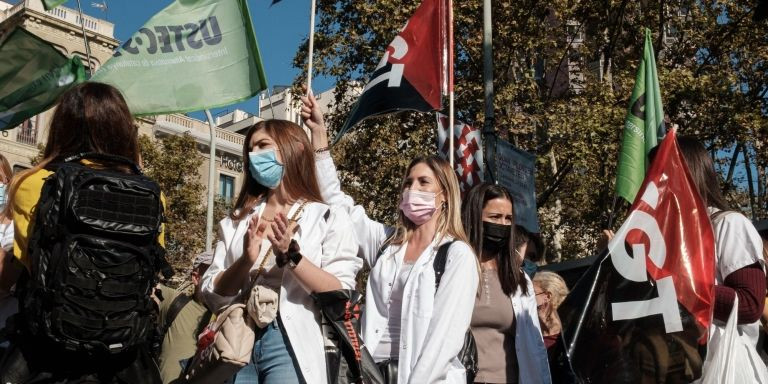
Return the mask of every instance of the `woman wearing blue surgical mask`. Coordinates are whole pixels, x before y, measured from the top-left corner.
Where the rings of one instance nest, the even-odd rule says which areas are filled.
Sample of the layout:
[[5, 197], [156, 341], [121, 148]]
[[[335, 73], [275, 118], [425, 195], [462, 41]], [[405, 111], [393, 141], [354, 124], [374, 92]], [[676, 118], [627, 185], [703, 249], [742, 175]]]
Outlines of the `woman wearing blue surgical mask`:
[[[388, 383], [466, 383], [466, 371], [458, 357], [470, 320], [479, 278], [477, 261], [462, 227], [460, 215], [460, 193], [456, 176], [447, 162], [435, 156], [415, 158], [404, 173], [397, 219], [393, 227], [370, 219], [361, 205], [355, 205], [350, 196], [341, 191], [338, 177], [327, 147], [327, 136], [316, 100], [312, 96], [303, 99], [302, 115], [311, 131], [317, 156], [316, 165], [322, 195], [329, 204], [348, 210], [360, 248], [360, 254], [371, 268], [367, 285], [365, 310], [362, 320], [362, 337]], [[441, 247], [446, 253], [446, 262], [438, 284], [434, 261]]]
[[319, 310], [309, 295], [316, 292], [355, 288], [355, 278], [363, 262], [357, 258], [357, 247], [351, 222], [345, 210], [323, 204], [314, 169], [314, 154], [304, 130], [290, 121], [268, 120], [254, 124], [246, 134], [243, 151], [245, 179], [232, 213], [219, 223], [219, 239], [212, 264], [202, 278], [202, 291], [210, 308], [215, 311], [226, 305], [247, 299], [249, 314], [256, 325], [256, 339], [250, 364], [241, 369], [234, 379], [234, 383], [326, 383], [326, 367], [323, 337], [318, 322]]

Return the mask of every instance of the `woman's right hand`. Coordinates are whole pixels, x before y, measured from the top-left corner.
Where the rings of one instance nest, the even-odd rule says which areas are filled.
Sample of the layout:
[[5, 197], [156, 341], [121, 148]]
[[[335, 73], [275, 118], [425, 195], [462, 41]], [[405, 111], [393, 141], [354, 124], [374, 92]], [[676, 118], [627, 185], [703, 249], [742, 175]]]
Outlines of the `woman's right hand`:
[[263, 240], [266, 227], [266, 222], [260, 222], [258, 215], [253, 215], [249, 221], [247, 230], [244, 236], [243, 245], [244, 253], [248, 258], [251, 263], [255, 263], [258, 258], [260, 251], [262, 240]]

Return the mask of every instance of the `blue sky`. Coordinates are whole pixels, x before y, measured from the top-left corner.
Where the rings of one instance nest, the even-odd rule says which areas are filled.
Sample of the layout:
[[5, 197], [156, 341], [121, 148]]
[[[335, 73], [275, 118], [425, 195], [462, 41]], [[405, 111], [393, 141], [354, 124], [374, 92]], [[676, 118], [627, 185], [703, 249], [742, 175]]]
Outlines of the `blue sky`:
[[[309, 35], [310, 0], [284, 0], [270, 7], [271, 0], [248, 0], [250, 10], [256, 35], [258, 40], [268, 81], [271, 86], [291, 84], [300, 71], [292, 66], [292, 60], [301, 41]], [[172, 3], [172, 0], [105, 0], [109, 10], [105, 13], [91, 5], [95, 0], [81, 0], [84, 13], [107, 20], [115, 24], [115, 37], [123, 43], [153, 15]], [[214, 115], [225, 110], [237, 108], [256, 114], [258, 110], [257, 97], [253, 99], [225, 108], [211, 110]], [[333, 80], [326, 78], [313, 78], [313, 89], [317, 92], [325, 90], [333, 86]], [[77, 2], [74, 0], [69, 0], [64, 6], [77, 9]], [[200, 119], [205, 119], [202, 112], [189, 114]]]

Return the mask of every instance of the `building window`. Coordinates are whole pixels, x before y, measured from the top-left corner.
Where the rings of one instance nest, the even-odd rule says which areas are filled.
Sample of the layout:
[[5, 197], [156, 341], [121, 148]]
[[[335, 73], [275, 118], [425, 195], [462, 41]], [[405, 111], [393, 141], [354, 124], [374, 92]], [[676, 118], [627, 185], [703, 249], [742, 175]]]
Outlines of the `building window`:
[[585, 34], [580, 24], [573, 22], [569, 22], [567, 26], [567, 34], [568, 40], [574, 44], [579, 44], [584, 42]]
[[37, 142], [37, 122], [38, 117], [36, 115], [35, 117], [25, 120], [21, 125], [17, 134], [17, 142], [28, 145], [35, 146]]
[[226, 202], [230, 202], [234, 196], [234, 190], [235, 178], [231, 176], [220, 174], [219, 183], [219, 196], [223, 198]]

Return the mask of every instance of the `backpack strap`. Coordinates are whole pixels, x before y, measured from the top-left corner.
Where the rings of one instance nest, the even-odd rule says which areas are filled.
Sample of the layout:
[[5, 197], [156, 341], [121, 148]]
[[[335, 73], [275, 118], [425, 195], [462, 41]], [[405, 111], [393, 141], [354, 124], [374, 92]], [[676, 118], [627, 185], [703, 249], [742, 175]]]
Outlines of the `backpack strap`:
[[207, 309], [206, 310], [206, 311], [202, 317], [195, 332], [196, 339], [198, 335], [203, 332], [203, 331], [207, 326], [209, 324], [213, 314], [211, 310]]
[[167, 332], [174, 321], [180, 312], [191, 300], [191, 296], [184, 294], [180, 294], [174, 298], [169, 307], [164, 324], [163, 323], [162, 333], [163, 337]]
[[125, 157], [116, 155], [92, 152], [85, 152], [70, 156], [64, 159], [64, 162], [72, 162], [79, 161], [83, 159], [93, 159], [106, 161], [114, 163], [122, 164], [130, 167], [133, 172], [138, 175], [143, 175], [143, 172], [135, 162]]
[[[390, 236], [382, 243], [377, 252], [376, 256], [374, 260], [375, 264], [381, 256], [382, 256], [384, 252], [391, 244], [392, 240], [392, 236]], [[370, 268], [373, 268], [373, 265], [371, 265]]]
[[450, 247], [456, 240], [452, 240], [443, 244], [438, 247], [437, 253], [433, 262], [433, 266], [435, 273], [435, 289], [436, 293], [439, 287], [442, 277], [444, 273], [447, 260], [447, 253]]

